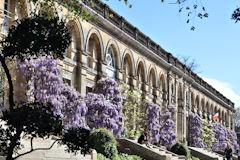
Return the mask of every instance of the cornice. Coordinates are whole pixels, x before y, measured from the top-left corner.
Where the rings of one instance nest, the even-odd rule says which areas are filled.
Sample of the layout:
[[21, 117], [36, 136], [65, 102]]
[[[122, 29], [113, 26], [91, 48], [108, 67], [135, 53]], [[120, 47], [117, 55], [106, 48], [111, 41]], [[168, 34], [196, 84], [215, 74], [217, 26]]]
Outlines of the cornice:
[[[94, 18], [99, 22], [95, 24], [103, 29], [107, 32], [126, 44], [155, 63], [163, 67], [168, 70], [170, 70], [177, 74], [181, 76], [187, 81], [192, 84], [192, 86], [206, 94], [224, 106], [234, 111], [234, 103], [224, 96], [218, 91], [206, 82], [190, 69], [170, 53], [166, 51], [159, 45], [132, 25], [121, 16], [114, 11], [107, 5], [98, 0], [95, 0], [95, 3], [94, 7], [87, 3], [82, 7], [95, 17]], [[111, 17], [108, 15], [112, 15]]]

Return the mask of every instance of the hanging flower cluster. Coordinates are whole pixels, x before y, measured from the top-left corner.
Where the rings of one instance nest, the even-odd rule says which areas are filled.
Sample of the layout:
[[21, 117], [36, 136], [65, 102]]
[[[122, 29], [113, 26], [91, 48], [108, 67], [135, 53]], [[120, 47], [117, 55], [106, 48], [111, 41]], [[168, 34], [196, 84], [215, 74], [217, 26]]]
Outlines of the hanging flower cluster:
[[227, 130], [227, 134], [226, 135], [229, 143], [232, 147], [233, 148], [233, 152], [237, 152], [238, 149], [239, 151], [239, 146], [237, 142], [237, 136], [235, 132], [230, 130]]
[[162, 110], [162, 113], [160, 115], [160, 144], [165, 146], [169, 148], [170, 147], [176, 143], [177, 137], [176, 133], [174, 131], [174, 127], [175, 125], [173, 120], [172, 119], [173, 116], [176, 112], [177, 111], [175, 106], [171, 104], [170, 103], [169, 107], [164, 110]]
[[76, 127], [85, 127], [85, 120], [84, 116], [86, 115], [87, 111], [86, 105], [85, 105], [83, 97], [73, 88], [63, 83], [62, 79], [60, 77], [60, 69], [56, 66], [60, 63], [51, 56], [45, 56], [37, 59], [27, 60], [23, 61], [25, 62], [18, 63], [18, 69], [27, 82], [23, 84], [26, 92], [27, 92], [27, 101], [37, 101], [45, 103], [46, 102], [50, 102], [54, 106], [53, 110], [54, 114], [60, 116], [63, 120], [65, 128]]
[[202, 126], [203, 123], [201, 118], [196, 114], [190, 114], [189, 117], [190, 129], [189, 127], [190, 138], [190, 142], [191, 146], [195, 147], [204, 148], [204, 146], [202, 138], [203, 133]]
[[159, 117], [160, 107], [150, 102], [148, 102], [146, 103], [147, 113], [147, 120], [148, 124], [147, 129], [149, 130], [152, 141], [151, 140], [152, 144], [158, 143], [159, 141], [160, 136], [160, 132]]
[[213, 151], [224, 151], [226, 147], [227, 144], [230, 144], [233, 150], [233, 152], [235, 152], [239, 149], [239, 145], [237, 143], [237, 137], [235, 132], [233, 131], [231, 131], [227, 129], [221, 124], [217, 122], [216, 121], [213, 125], [213, 131], [215, 132], [215, 136], [216, 140], [212, 148]]
[[217, 122], [213, 124], [213, 132], [214, 130], [216, 140], [212, 148], [213, 151], [224, 151], [226, 147], [227, 143], [226, 133], [226, 129], [219, 123]]
[[90, 129], [99, 128], [103, 128], [103, 127], [109, 130], [115, 135], [119, 138], [123, 130], [123, 117], [121, 116], [122, 110], [122, 99], [118, 85], [113, 79], [107, 78], [106, 79], [102, 79], [98, 81], [95, 88], [94, 89], [94, 93], [90, 93], [86, 96], [85, 100], [88, 111], [86, 115], [87, 124], [89, 125]]

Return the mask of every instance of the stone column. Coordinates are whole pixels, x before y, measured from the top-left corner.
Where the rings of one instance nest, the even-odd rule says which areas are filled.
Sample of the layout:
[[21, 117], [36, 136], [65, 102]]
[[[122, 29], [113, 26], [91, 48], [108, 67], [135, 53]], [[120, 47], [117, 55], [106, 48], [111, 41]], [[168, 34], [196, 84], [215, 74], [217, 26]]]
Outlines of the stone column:
[[87, 52], [83, 52], [82, 50], [81, 65], [81, 77], [80, 92], [82, 96], [84, 96], [86, 95], [87, 77], [87, 68], [88, 70], [87, 61], [88, 56]]
[[167, 87], [168, 91], [168, 99], [169, 105], [171, 103], [172, 89], [171, 87], [173, 78], [170, 71], [169, 73], [168, 71], [167, 78], [167, 82], [168, 86], [167, 84], [168, 89]]
[[[234, 125], [234, 116], [232, 115], [232, 131], [235, 131], [235, 125]], [[233, 113], [234, 114], [234, 113]]]
[[190, 85], [189, 88], [189, 114], [192, 113], [192, 102], [193, 104], [192, 100], [192, 96], [191, 92], [192, 94], [192, 89]]
[[186, 145], [187, 143], [186, 144], [187, 141], [186, 136], [187, 138], [186, 133], [187, 135], [186, 130], [186, 123], [187, 125], [186, 120], [186, 103], [187, 105], [186, 98], [186, 82], [184, 82], [183, 89], [183, 141]]
[[107, 66], [106, 62], [101, 60], [99, 63], [100, 63], [101, 73], [100, 72], [100, 77], [99, 78], [107, 77], [106, 68], [106, 64]]
[[162, 102], [163, 100], [163, 106], [167, 107], [168, 101], [168, 96], [167, 92], [163, 91], [165, 92], [162, 92], [163, 96], [161, 97], [163, 97]]
[[232, 112], [230, 110], [229, 115], [229, 129], [231, 130], [232, 129], [232, 125], [231, 120], [232, 122]]

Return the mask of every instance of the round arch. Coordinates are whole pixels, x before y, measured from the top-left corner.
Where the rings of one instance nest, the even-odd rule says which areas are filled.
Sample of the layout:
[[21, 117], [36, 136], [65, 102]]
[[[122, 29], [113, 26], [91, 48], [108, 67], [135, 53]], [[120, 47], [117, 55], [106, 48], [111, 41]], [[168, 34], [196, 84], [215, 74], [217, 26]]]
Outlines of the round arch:
[[131, 62], [132, 66], [131, 65], [132, 75], [133, 76], [137, 75], [136, 74], [135, 59], [134, 60], [133, 54], [131, 50], [127, 48], [128, 49], [124, 49], [126, 50], [124, 51], [121, 59], [122, 65], [121, 64], [122, 68], [120, 69], [124, 70], [124, 60], [127, 56], [128, 58]]
[[147, 72], [148, 78], [147, 76], [148, 79], [147, 80], [149, 83], [150, 77], [150, 72], [153, 71], [155, 75], [156, 81], [156, 82], [155, 86], [158, 87], [158, 82], [157, 84], [158, 80], [158, 76], [156, 66], [151, 64], [148, 69]]
[[137, 78], [137, 86], [140, 90], [144, 91], [145, 90], [144, 85], [145, 87], [146, 77], [146, 69], [144, 65], [144, 62], [143, 61], [139, 61], [138, 65], [137, 66], [136, 74]]
[[162, 92], [167, 92], [167, 84], [166, 83], [167, 81], [164, 74], [162, 74], [164, 73], [160, 74], [159, 83], [159, 87]]
[[80, 56], [78, 51], [81, 51], [83, 48], [83, 34], [82, 30], [81, 25], [76, 22], [76, 21], [71, 20], [67, 22], [67, 26], [69, 33], [70, 31], [71, 39], [71, 43], [67, 50], [67, 57], [76, 61], [79, 62], [81, 61], [81, 56]]
[[104, 54], [103, 47], [104, 49], [103, 41], [102, 37], [99, 31], [99, 30], [94, 27], [90, 29], [86, 37], [85, 42], [85, 51], [88, 52], [89, 50], [89, 44], [90, 38], [94, 36], [94, 38], [98, 41], [99, 45], [99, 50], [100, 54], [99, 52], [100, 55], [97, 55], [101, 58], [99, 60], [103, 61], [103, 52]]
[[151, 95], [155, 95], [157, 93], [155, 92], [157, 85], [157, 78], [156, 69], [155, 71], [154, 67], [150, 67], [149, 69], [150, 69], [148, 73], [149, 74], [148, 77], [149, 88], [149, 92], [153, 94]]
[[106, 47], [105, 48], [104, 57], [104, 61], [106, 61], [106, 55], [108, 51], [109, 48], [112, 47], [114, 51], [115, 61], [116, 66], [115, 67], [116, 69], [120, 69], [122, 68], [121, 66], [122, 62], [121, 64], [120, 51], [119, 46], [118, 46], [116, 41], [114, 39], [110, 39], [107, 43]]
[[[76, 30], [77, 40], [78, 45], [77, 46], [78, 48], [76, 49], [83, 50], [84, 50], [84, 37], [83, 28], [81, 22], [78, 20], [74, 20], [70, 19], [72, 20], [67, 20], [67, 27], [75, 28], [73, 29]], [[71, 26], [68, 26], [69, 23]]]
[[144, 59], [140, 57], [140, 59], [139, 57], [135, 66], [136, 69], [135, 74], [136, 72], [136, 76], [138, 76], [138, 72], [139, 66], [142, 66], [144, 74], [144, 78], [143, 76], [144, 80], [143, 82], [146, 83], [147, 81], [147, 69], [146, 64]]
[[131, 54], [127, 53], [125, 53], [122, 61], [123, 78], [123, 81], [128, 84], [130, 85], [134, 85], [132, 83], [132, 76], [134, 76], [134, 67], [133, 60], [131, 56]]

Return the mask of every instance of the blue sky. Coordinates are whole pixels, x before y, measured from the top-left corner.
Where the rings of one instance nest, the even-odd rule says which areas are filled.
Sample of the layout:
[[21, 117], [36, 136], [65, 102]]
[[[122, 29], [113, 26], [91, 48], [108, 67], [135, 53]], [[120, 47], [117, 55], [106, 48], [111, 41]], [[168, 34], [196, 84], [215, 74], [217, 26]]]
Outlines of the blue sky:
[[[209, 14], [209, 18], [202, 20], [195, 18], [194, 23], [196, 27], [196, 31], [191, 31], [189, 25], [185, 23], [186, 21], [186, 16], [178, 13], [179, 7], [174, 4], [169, 4], [170, 1], [165, 0], [165, 3], [161, 3], [161, 0], [130, 0], [130, 3], [134, 6], [130, 9], [124, 5], [124, 3], [117, 0], [110, 0], [107, 2], [103, 0], [106, 3], [114, 10], [148, 36], [166, 50], [176, 56], [189, 56], [196, 60], [200, 66], [198, 70], [202, 72], [199, 75], [230, 99], [236, 103], [236, 107], [240, 106], [240, 71], [239, 63], [240, 59], [240, 43], [239, 39], [240, 35], [240, 23], [236, 23], [230, 19], [233, 11], [237, 6], [240, 6], [239, 0], [233, 0], [229, 1], [223, 0], [202, 0], [202, 4], [206, 7], [206, 9]], [[174, 0], [170, 2], [175, 2]]]

